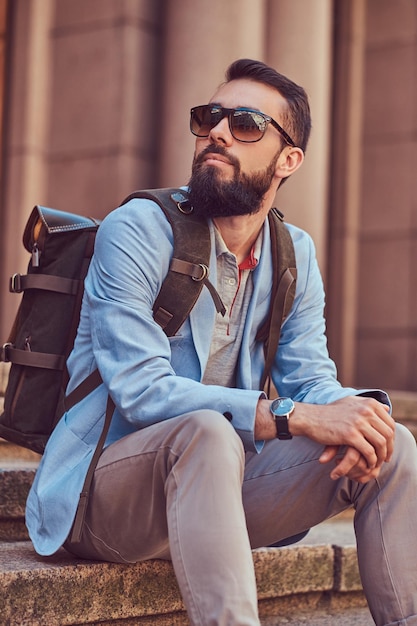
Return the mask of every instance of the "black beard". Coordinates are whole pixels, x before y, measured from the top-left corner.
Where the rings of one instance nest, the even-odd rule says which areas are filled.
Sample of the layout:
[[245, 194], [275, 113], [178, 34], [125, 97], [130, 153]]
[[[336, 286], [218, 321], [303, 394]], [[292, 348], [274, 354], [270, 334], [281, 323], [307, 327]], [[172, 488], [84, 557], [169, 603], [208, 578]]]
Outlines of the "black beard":
[[[192, 173], [189, 183], [189, 197], [196, 215], [208, 218], [224, 217], [255, 214], [260, 210], [264, 196], [270, 187], [274, 176], [276, 162], [280, 151], [265, 170], [251, 175], [241, 174], [239, 161], [228, 153], [222, 146], [210, 145], [193, 160]], [[225, 156], [234, 168], [233, 180], [223, 181], [215, 166], [207, 166], [202, 162], [207, 153], [216, 153]]]

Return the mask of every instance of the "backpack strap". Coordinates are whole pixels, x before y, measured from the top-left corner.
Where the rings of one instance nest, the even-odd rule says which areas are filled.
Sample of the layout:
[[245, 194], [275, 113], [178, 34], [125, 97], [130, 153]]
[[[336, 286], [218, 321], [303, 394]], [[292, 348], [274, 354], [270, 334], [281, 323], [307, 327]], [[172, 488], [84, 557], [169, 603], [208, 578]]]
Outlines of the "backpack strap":
[[277, 208], [272, 208], [268, 215], [269, 224], [271, 233], [271, 246], [273, 269], [273, 282], [271, 292], [271, 303], [269, 313], [264, 323], [257, 332], [256, 340], [264, 342], [265, 364], [260, 384], [260, 389], [265, 389], [269, 398], [271, 382], [270, 373], [278, 347], [282, 325], [290, 310], [294, 300], [297, 272], [294, 248], [291, 236], [283, 221], [283, 215]]
[[175, 188], [135, 191], [122, 201], [122, 205], [133, 199], [141, 198], [152, 200], [160, 206], [171, 225], [174, 237], [174, 251], [169, 270], [154, 304], [153, 308], [154, 318], [168, 336], [173, 336], [178, 330], [188, 316], [195, 304], [204, 285], [208, 288], [212, 297], [217, 311], [224, 316], [226, 311], [218, 293], [208, 278], [211, 246], [209, 229], [206, 220], [195, 216], [186, 191]]
[[[77, 543], [80, 541], [92, 482], [94, 477], [94, 473], [100, 456], [103, 450], [115, 408], [115, 405], [110, 395], [108, 395], [106, 407], [105, 420], [101, 433], [90, 462], [80, 495], [76, 513], [70, 535], [71, 542]], [[64, 399], [65, 409], [67, 411], [93, 391], [103, 382], [98, 369], [96, 369], [85, 379]]]

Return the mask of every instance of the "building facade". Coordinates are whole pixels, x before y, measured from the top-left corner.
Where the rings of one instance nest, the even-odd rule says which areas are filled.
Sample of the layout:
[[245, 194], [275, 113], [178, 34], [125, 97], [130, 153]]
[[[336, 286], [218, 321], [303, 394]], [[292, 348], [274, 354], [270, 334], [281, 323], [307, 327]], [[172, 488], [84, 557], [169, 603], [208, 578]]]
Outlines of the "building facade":
[[329, 347], [344, 384], [417, 391], [417, 299], [414, 273], [417, 232], [417, 0], [164, 0], [0, 0], [0, 110], [2, 115], [0, 176], [1, 210], [0, 331], [5, 340], [19, 302], [7, 292], [8, 276], [25, 269], [28, 258], [20, 243], [24, 225], [35, 203], [103, 218], [133, 189], [184, 184], [188, 180], [194, 140], [187, 127], [190, 106], [206, 102], [223, 78], [226, 66], [238, 57], [260, 58], [305, 87], [310, 96], [314, 129], [304, 165], [277, 195], [277, 203], [288, 220], [306, 229], [313, 236], [326, 285]]

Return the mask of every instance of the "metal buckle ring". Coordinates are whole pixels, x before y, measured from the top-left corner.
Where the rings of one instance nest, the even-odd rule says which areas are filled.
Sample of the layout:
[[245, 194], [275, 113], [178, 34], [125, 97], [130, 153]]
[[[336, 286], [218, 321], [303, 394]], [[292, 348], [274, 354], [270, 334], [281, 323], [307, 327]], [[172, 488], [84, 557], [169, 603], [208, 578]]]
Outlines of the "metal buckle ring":
[[179, 211], [184, 214], [191, 214], [193, 211], [193, 207], [189, 200], [186, 196], [179, 192], [176, 192], [171, 195], [171, 199], [175, 202]]
[[199, 282], [205, 280], [207, 277], [209, 273], [209, 268], [204, 264], [198, 264], [198, 268], [199, 266], [202, 270], [202, 274], [200, 277], [192, 276], [192, 280]]
[[12, 293], [20, 293], [22, 292], [21, 281], [21, 274], [17, 273], [16, 273], [11, 276], [9, 286], [9, 291]]
[[0, 353], [0, 360], [7, 363], [11, 361], [10, 360], [8, 356], [8, 348], [13, 346], [13, 344], [11, 342], [7, 342], [2, 345]]

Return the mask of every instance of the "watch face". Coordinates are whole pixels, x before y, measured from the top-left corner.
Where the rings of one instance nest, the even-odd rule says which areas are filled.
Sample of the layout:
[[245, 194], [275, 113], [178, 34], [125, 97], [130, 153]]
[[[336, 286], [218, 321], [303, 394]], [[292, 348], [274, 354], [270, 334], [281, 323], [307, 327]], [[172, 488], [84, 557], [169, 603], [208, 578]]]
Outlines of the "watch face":
[[286, 415], [290, 413], [294, 410], [294, 403], [292, 399], [284, 397], [282, 398], [278, 398], [273, 401], [271, 406], [271, 410], [277, 415]]

